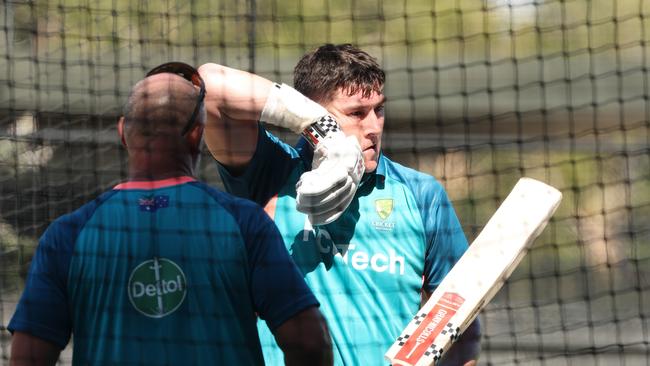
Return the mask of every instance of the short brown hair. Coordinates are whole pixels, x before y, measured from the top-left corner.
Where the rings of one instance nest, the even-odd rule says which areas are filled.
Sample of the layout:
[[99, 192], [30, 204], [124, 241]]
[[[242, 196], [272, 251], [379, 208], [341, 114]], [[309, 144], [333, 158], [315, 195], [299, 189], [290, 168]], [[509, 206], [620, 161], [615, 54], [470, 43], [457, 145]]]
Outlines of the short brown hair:
[[311, 99], [318, 102], [329, 101], [340, 88], [351, 96], [362, 90], [364, 97], [369, 97], [373, 92], [381, 93], [385, 82], [385, 74], [374, 57], [350, 44], [335, 45], [331, 44], [326, 44], [304, 55], [294, 69], [294, 88]]

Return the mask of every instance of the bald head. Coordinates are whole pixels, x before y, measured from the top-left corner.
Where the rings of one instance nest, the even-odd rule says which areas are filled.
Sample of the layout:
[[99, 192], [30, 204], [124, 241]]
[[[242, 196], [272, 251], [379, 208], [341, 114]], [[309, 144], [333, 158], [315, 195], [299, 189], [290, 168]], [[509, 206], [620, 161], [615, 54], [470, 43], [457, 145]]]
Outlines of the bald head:
[[[172, 134], [180, 137], [182, 129], [188, 122], [196, 105], [199, 92], [192, 83], [175, 74], [167, 73], [161, 73], [146, 78], [136, 84], [131, 91], [124, 109], [126, 140], [133, 134], [151, 137]], [[202, 110], [196, 117], [200, 124], [204, 118], [204, 114]]]
[[197, 103], [199, 92], [192, 83], [175, 74], [163, 73], [150, 76], [139, 82], [133, 88], [124, 109], [124, 115], [118, 123], [118, 132], [129, 154], [129, 179], [144, 180], [159, 179], [184, 175], [193, 176], [200, 156], [200, 148], [202, 140], [205, 115], [204, 108], [200, 110], [192, 127], [185, 134], [183, 130], [191, 118]]

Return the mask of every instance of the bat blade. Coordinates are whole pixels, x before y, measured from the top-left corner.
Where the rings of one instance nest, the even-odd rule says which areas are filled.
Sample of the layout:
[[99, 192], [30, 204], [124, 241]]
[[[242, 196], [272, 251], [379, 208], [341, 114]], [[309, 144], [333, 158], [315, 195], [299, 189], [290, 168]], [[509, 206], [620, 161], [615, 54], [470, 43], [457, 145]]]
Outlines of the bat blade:
[[475, 318], [480, 311], [492, 298], [512, 273], [521, 260], [536, 237], [540, 234], [559, 205], [562, 195], [557, 189], [531, 178], [521, 178], [474, 241], [400, 335], [384, 356], [394, 365], [417, 366], [431, 366], [441, 359], [452, 344]]

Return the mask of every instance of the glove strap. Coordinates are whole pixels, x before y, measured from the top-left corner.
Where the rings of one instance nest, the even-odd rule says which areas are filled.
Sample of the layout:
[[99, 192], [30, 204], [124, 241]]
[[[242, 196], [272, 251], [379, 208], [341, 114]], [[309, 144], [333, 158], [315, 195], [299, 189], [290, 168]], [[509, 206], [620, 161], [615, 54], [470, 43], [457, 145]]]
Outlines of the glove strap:
[[333, 117], [329, 115], [325, 115], [317, 119], [308, 127], [302, 131], [302, 135], [310, 144], [314, 149], [319, 142], [323, 141], [326, 137], [341, 131], [339, 126], [337, 122]]

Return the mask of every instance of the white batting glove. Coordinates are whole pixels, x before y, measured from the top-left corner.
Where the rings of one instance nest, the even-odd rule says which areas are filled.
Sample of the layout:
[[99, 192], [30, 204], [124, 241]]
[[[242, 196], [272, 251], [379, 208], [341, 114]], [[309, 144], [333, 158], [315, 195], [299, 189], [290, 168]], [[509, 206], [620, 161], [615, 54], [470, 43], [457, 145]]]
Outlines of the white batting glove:
[[365, 169], [362, 153], [358, 142], [355, 137], [346, 137], [340, 129], [337, 123], [324, 107], [306, 97], [286, 84], [274, 84], [270, 91], [260, 116], [260, 120], [301, 133], [314, 148], [314, 156], [312, 162], [312, 170], [303, 174], [296, 186], [297, 194], [297, 209], [301, 212], [306, 213], [313, 225], [323, 225], [334, 221], [343, 213], [353, 199]]
[[312, 170], [303, 174], [296, 186], [297, 196], [297, 210], [308, 215], [312, 225], [324, 225], [332, 222], [339, 218], [353, 199], [365, 169], [361, 149], [357, 140], [354, 136], [345, 136], [331, 116], [324, 116], [302, 133], [315, 146], [312, 164]]

